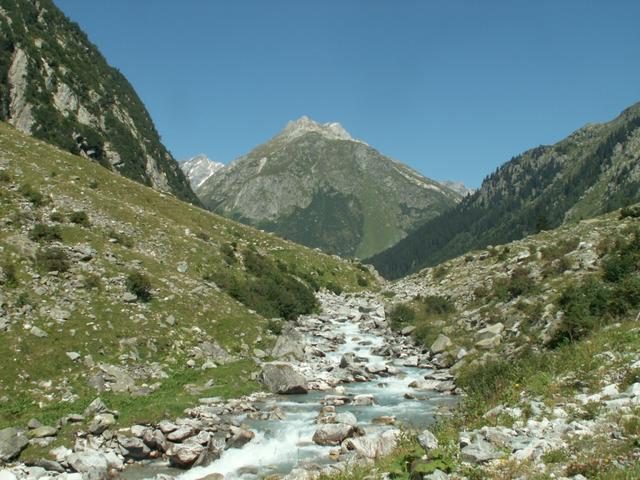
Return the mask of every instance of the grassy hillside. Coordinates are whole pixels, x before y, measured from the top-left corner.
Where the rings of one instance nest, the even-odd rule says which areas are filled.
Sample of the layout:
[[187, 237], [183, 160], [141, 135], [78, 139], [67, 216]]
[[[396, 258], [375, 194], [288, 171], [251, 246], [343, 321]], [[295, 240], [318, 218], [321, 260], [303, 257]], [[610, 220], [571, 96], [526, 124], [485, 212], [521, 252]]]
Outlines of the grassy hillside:
[[331, 257], [222, 218], [110, 172], [87, 159], [72, 155], [24, 135], [3, 122], [0, 126], [0, 354], [0, 426], [25, 424], [31, 416], [52, 423], [67, 412], [81, 412], [99, 392], [111, 408], [120, 410], [122, 424], [178, 412], [201, 396], [239, 395], [258, 388], [252, 377], [255, 348], [268, 352], [282, 323], [270, 317], [289, 317], [316, 309], [313, 289], [356, 290], [375, 281], [366, 268]]
[[573, 223], [640, 201], [640, 104], [634, 104], [609, 123], [588, 125], [554, 145], [537, 147], [513, 158], [487, 177], [478, 191], [464, 198], [456, 208], [426, 223], [393, 247], [368, 260], [387, 278], [397, 278], [449, 259], [473, 249], [509, 242], [545, 229], [555, 228], [564, 223]]
[[[416, 341], [432, 351], [434, 364], [449, 368], [465, 395], [451, 418], [444, 417], [432, 429], [439, 442], [439, 447], [426, 451], [411, 437], [394, 455], [372, 468], [356, 471], [342, 478], [363, 478], [374, 473], [395, 472], [394, 478], [416, 478], [438, 470], [472, 479], [547, 479], [582, 475], [590, 479], [638, 479], [640, 414], [640, 204], [616, 212], [487, 250], [474, 251], [391, 284], [384, 294], [390, 299], [390, 318], [396, 328], [416, 327], [412, 334]], [[466, 445], [480, 445], [489, 458], [478, 461]]]

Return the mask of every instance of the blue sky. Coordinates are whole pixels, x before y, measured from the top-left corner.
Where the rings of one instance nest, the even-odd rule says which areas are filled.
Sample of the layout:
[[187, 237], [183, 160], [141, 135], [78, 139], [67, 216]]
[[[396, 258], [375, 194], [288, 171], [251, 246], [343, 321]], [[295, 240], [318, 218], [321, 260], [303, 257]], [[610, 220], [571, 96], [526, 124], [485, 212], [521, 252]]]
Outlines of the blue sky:
[[166, 145], [179, 160], [202, 152], [225, 163], [269, 139], [290, 120], [305, 115], [322, 122], [337, 121], [358, 138], [432, 178], [460, 180], [477, 187], [486, 174], [525, 149], [557, 141], [586, 123], [609, 120], [640, 99], [640, 2], [576, 0], [432, 0], [325, 0], [318, 2], [295, 0], [110, 0], [106, 2], [79, 0], [55, 0], [56, 4], [83, 28], [109, 61], [126, 75], [148, 108]]

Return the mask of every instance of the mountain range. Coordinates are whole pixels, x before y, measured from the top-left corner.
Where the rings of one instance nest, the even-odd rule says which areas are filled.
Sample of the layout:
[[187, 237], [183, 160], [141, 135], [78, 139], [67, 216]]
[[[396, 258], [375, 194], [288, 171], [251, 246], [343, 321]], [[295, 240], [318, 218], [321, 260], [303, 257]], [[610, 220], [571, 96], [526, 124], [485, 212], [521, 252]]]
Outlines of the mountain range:
[[355, 139], [338, 123], [322, 124], [305, 117], [288, 123], [282, 132], [215, 173], [195, 188], [197, 196], [207, 208], [245, 223], [267, 230], [305, 245], [315, 247], [347, 257], [367, 257], [390, 247], [428, 220], [452, 208], [462, 198], [459, 193], [422, 175], [409, 167], [383, 155], [363, 141]]
[[174, 194], [181, 199], [192, 202], [197, 200], [177, 163], [162, 143], [148, 112], [135, 91], [123, 75], [109, 64], [80, 28], [60, 11], [51, 0], [26, 1], [22, 0], [2, 0], [0, 11], [0, 120], [7, 121], [23, 132], [69, 151], [92, 159], [110, 169], [158, 190]]
[[390, 249], [368, 259], [386, 278], [398, 278], [427, 266], [431, 266], [474, 249], [508, 242], [542, 230], [592, 217], [640, 200], [640, 102], [628, 108], [612, 121], [601, 124], [588, 124], [554, 145], [537, 147], [513, 158], [487, 177], [476, 192], [466, 197], [452, 210], [426, 223]]

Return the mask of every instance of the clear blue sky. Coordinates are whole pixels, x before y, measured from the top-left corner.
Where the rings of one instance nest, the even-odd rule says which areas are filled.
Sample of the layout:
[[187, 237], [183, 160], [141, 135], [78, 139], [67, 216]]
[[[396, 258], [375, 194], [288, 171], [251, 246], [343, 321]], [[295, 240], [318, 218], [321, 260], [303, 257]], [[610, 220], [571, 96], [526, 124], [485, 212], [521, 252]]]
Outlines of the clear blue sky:
[[148, 107], [164, 142], [179, 160], [202, 152], [225, 163], [265, 141], [282, 129], [288, 120], [307, 115], [321, 122], [339, 121], [353, 134], [390, 156], [408, 164], [432, 178], [461, 180], [476, 187], [485, 175], [526, 148], [557, 141], [585, 123], [608, 120], [640, 98], [640, 0], [482, 0], [330, 0], [316, 1], [286, 0], [111, 0], [107, 1], [55, 0], [65, 13], [81, 26], [110, 62], [125, 74]]

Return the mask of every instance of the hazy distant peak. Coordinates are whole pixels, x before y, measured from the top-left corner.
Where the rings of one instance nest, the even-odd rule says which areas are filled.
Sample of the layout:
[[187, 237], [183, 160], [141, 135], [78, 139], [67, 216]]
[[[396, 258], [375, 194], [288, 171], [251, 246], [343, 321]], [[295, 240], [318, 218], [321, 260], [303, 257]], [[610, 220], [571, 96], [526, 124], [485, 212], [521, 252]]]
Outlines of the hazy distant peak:
[[463, 197], [474, 193], [476, 189], [466, 187], [463, 182], [455, 181], [444, 180], [438, 182], [445, 186], [457, 193], [463, 196]]

